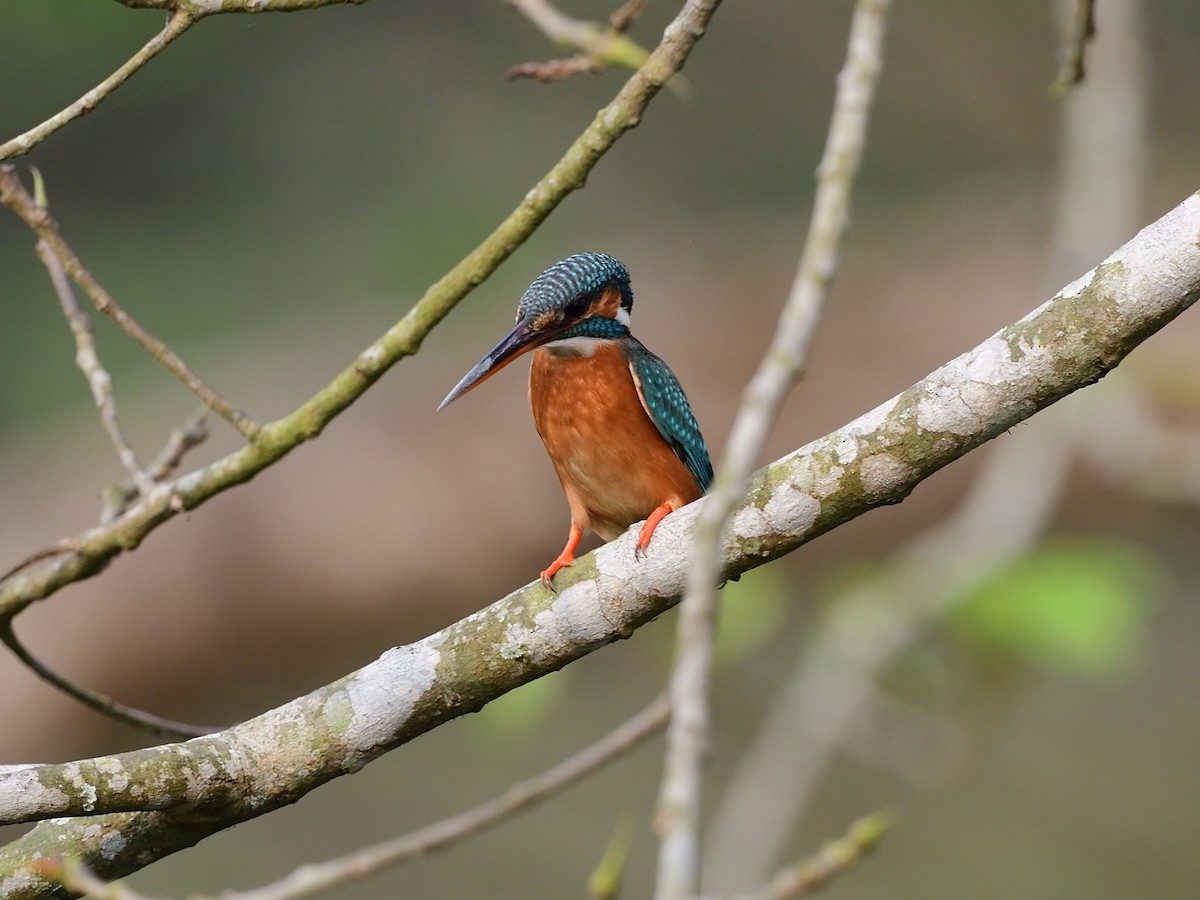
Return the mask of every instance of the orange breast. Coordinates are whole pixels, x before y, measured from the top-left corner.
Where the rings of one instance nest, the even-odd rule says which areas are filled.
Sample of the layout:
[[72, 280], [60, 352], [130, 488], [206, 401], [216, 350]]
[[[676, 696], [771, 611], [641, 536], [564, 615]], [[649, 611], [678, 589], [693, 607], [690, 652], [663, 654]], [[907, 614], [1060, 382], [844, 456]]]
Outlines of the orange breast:
[[592, 355], [561, 355], [543, 348], [534, 353], [530, 375], [530, 400], [534, 421], [566, 495], [574, 524], [611, 541], [634, 522], [644, 519], [659, 505], [682, 506], [702, 496], [693, 476], [661, 436], [641, 405], [627, 361], [617, 346], [601, 341]]

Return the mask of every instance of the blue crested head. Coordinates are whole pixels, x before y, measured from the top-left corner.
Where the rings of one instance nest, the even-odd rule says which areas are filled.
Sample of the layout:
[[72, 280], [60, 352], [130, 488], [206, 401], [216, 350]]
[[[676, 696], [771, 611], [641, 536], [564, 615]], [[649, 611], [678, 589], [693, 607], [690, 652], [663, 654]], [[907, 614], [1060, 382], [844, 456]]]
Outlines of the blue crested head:
[[595, 252], [584, 252], [567, 257], [548, 268], [532, 282], [518, 302], [517, 320], [536, 320], [548, 314], [565, 316], [569, 319], [577, 320], [585, 316], [596, 299], [607, 289], [615, 289], [619, 297], [619, 309], [624, 311], [626, 324], [632, 311], [633, 297], [628, 270], [622, 263], [607, 254]]
[[469, 371], [438, 407], [443, 408], [524, 353], [537, 347], [578, 337], [608, 340], [617, 340], [627, 336], [633, 301], [629, 272], [622, 263], [604, 253], [586, 252], [567, 257], [547, 269], [532, 282], [519, 301], [516, 327]]

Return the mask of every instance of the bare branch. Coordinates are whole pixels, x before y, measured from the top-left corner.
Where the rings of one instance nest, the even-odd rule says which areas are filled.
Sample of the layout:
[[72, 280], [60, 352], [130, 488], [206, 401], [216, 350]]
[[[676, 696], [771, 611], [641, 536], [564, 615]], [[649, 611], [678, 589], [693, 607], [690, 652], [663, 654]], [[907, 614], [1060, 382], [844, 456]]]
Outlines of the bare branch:
[[167, 25], [119, 68], [73, 103], [33, 128], [0, 145], [0, 162], [23, 155], [63, 126], [89, 112], [198, 20], [210, 14], [229, 13], [289, 12], [332, 5], [361, 4], [367, 0], [115, 0], [125, 7], [159, 9], [173, 13]]
[[[627, 815], [618, 820], [608, 844], [600, 861], [588, 878], [587, 887], [590, 900], [616, 900], [619, 896], [636, 830], [635, 820]], [[665, 728], [666, 719], [662, 721]]]
[[67, 273], [89, 296], [98, 310], [113, 319], [122, 329], [208, 406], [227, 420], [248, 440], [253, 440], [261, 427], [240, 411], [233, 408], [189, 369], [165, 343], [147, 332], [123, 309], [89, 272], [60, 234], [56, 224], [46, 208], [35, 201], [21, 183], [13, 166], [4, 164], [0, 169], [0, 200], [21, 218], [58, 259]]
[[595, 53], [599, 56], [603, 49], [603, 38], [602, 31], [596, 23], [576, 19], [564, 13], [547, 0], [506, 0], [507, 4], [527, 19], [552, 41], [562, 46]]
[[505, 80], [513, 80], [517, 78], [532, 78], [543, 83], [561, 80], [583, 73], [595, 73], [601, 71], [601, 66], [592, 58], [585, 54], [577, 54], [572, 57], [541, 62], [534, 61], [518, 64], [509, 68], [504, 74]]
[[684, 900], [698, 892], [702, 773], [708, 739], [708, 701], [722, 527], [742, 494], [783, 399], [800, 374], [836, 269], [840, 243], [847, 227], [850, 196], [865, 145], [869, 113], [882, 64], [882, 51], [890, 0], [858, 0], [853, 18], [846, 61], [840, 76], [826, 147], [818, 172], [818, 185], [811, 222], [795, 282], [771, 345], [744, 394], [713, 489], [698, 518], [687, 596], [683, 603], [678, 624], [677, 659], [671, 677], [670, 692], [675, 713], [669, 730], [657, 820], [662, 838], [656, 894], [657, 900]]
[[[146, 469], [153, 483], [163, 482], [171, 477], [181, 464], [184, 456], [193, 448], [204, 442], [209, 436], [207, 421], [207, 407], [202, 407], [198, 412], [170, 434], [163, 448]], [[139, 495], [134, 484], [128, 480], [116, 485], [111, 485], [104, 490], [105, 502], [100, 521], [102, 525], [115, 521]]]
[[28, 668], [40, 678], [85, 706], [106, 717], [141, 730], [161, 736], [191, 738], [220, 731], [224, 726], [195, 725], [159, 716], [121, 703], [106, 696], [75, 684], [48, 667], [32, 654], [16, 636], [11, 619], [0, 619], [0, 641]]
[[172, 11], [177, 10], [186, 10], [197, 18], [212, 14], [231, 13], [295, 12], [335, 5], [361, 5], [368, 0], [115, 0], [119, 4], [129, 8], [148, 8]]
[[641, 14], [648, 4], [650, 0], [628, 0], [625, 4], [613, 12], [609, 18], [609, 26], [616, 32], [625, 32]]
[[31, 553], [13, 565], [0, 576], [0, 584], [23, 570], [37, 563], [62, 554], [79, 552], [79, 544], [75, 539], [65, 538]]
[[163, 29], [125, 63], [105, 79], [73, 103], [42, 123], [20, 135], [0, 145], [0, 162], [24, 154], [61, 127], [89, 112], [139, 69], [197, 21], [195, 15], [178, 8]]
[[264, 425], [254, 442], [205, 467], [159, 487], [110, 524], [88, 530], [70, 540], [72, 549], [49, 564], [25, 569], [0, 584], [0, 616], [10, 615], [69, 584], [95, 574], [115, 555], [138, 546], [147, 535], [164, 522], [249, 479], [318, 434], [400, 360], [416, 353], [426, 335], [470, 292], [515, 251], [568, 195], [583, 186], [590, 170], [624, 133], [637, 125], [651, 100], [684, 62], [703, 32], [721, 0], [687, 0], [648, 60], [628, 81], [516, 208], [486, 239], [432, 286], [401, 320], [361, 353], [323, 389], [283, 419]]
[[876, 848], [893, 823], [893, 817], [885, 812], [878, 812], [853, 823], [845, 835], [825, 845], [815, 856], [781, 872], [764, 890], [747, 895], [739, 900], [784, 900], [809, 894], [826, 887], [833, 879], [855, 865]]
[[1086, 46], [1096, 36], [1095, 0], [1069, 0], [1074, 6], [1070, 31], [1066, 46], [1059, 51], [1060, 61], [1059, 73], [1049, 89], [1052, 95], [1061, 95], [1083, 81], [1085, 77], [1085, 62]]
[[[376, 874], [388, 867], [451, 846], [501, 822], [553, 796], [628, 753], [665, 728], [670, 712], [666, 697], [662, 695], [637, 714], [588, 747], [545, 772], [509, 787], [503, 794], [472, 809], [405, 835], [319, 864], [305, 864], [286, 877], [264, 887], [247, 891], [226, 891], [212, 900], [299, 900]], [[77, 859], [44, 861], [39, 872], [70, 889], [111, 900], [149, 900], [116, 882], [106, 883]], [[205, 900], [195, 895], [191, 900]]]
[[[576, 19], [564, 13], [547, 0], [506, 0], [507, 4], [525, 17], [557, 45], [577, 52], [567, 59], [525, 63], [514, 66], [505, 73], [505, 78], [532, 77], [543, 82], [563, 79], [582, 72], [597, 72], [610, 65], [632, 68], [640, 67], [649, 56], [647, 51], [623, 32], [646, 4], [640, 0], [632, 0], [613, 13], [607, 27], [591, 21]], [[674, 88], [687, 90], [680, 75], [670, 81]]]
[[[203, 407], [199, 413], [170, 435], [164, 448], [147, 469], [154, 482], [163, 481], [170, 477], [181, 463], [184, 455], [193, 447], [203, 442], [208, 436], [205, 411]], [[117, 485], [112, 485], [101, 492], [104, 499], [100, 521], [102, 525], [111, 525], [127, 508], [129, 503], [140, 495], [136, 486], [130, 480]], [[67, 538], [34, 552], [0, 574], [0, 584], [18, 572], [40, 561], [63, 554], [81, 552], [78, 540]], [[0, 617], [13, 615], [12, 610], [0, 613]]]
[[44, 241], [39, 241], [36, 250], [38, 256], [46, 267], [75, 340], [77, 365], [86, 377], [103, 426], [113, 445], [119, 460], [128, 473], [137, 492], [144, 497], [153, 488], [153, 481], [137, 459], [135, 452], [122, 433], [118, 422], [111, 377], [100, 361], [96, 352], [90, 318], [79, 304], [59, 259]]
[[375, 874], [386, 867], [444, 848], [474, 835], [550, 797], [639, 746], [666, 726], [671, 711], [664, 695], [592, 745], [541, 774], [512, 786], [501, 795], [472, 809], [402, 837], [320, 864], [305, 865], [280, 881], [257, 890], [225, 894], [220, 900], [296, 900], [345, 883]]
[[[30, 867], [44, 856], [76, 856], [103, 878], [117, 878], [213, 833], [285, 805], [331, 779], [355, 770], [400, 744], [634, 631], [676, 603], [688, 579], [685, 549], [704, 501], [665, 518], [655, 535], [665, 552], [635, 561], [633, 531], [580, 559], [552, 594], [536, 582], [436, 634], [394, 650], [349, 676], [222, 733], [95, 760], [0, 770], [0, 822], [32, 821], [66, 815], [82, 817], [44, 822], [0, 850], [0, 878], [12, 878], [11, 900], [44, 896], [46, 882]], [[724, 577], [731, 577], [776, 558], [880, 504], [900, 502], [922, 479], [1061, 398], [1100, 379], [1142, 341], [1200, 299], [1200, 194], [1191, 197], [1045, 304], [869, 413], [758, 472], [724, 539]], [[157, 811], [118, 812], [153, 805]]]
[[50, 857], [40, 861], [36, 868], [38, 873], [50, 881], [61, 885], [68, 890], [98, 900], [155, 900], [130, 889], [120, 882], [106, 882], [79, 860], [59, 857]]

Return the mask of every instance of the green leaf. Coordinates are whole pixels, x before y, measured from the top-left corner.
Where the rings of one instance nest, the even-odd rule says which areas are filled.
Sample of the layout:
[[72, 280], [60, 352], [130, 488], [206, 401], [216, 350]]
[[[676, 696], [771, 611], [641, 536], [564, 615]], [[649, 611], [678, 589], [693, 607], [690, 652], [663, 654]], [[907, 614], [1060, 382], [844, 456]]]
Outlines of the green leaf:
[[984, 584], [962, 606], [955, 622], [963, 636], [983, 650], [1006, 653], [1037, 667], [1090, 678], [1107, 678], [1126, 674], [1137, 667], [1145, 651], [1148, 611], [1161, 579], [1161, 569], [1155, 558], [1139, 547], [1110, 540], [1075, 538], [1052, 540]]

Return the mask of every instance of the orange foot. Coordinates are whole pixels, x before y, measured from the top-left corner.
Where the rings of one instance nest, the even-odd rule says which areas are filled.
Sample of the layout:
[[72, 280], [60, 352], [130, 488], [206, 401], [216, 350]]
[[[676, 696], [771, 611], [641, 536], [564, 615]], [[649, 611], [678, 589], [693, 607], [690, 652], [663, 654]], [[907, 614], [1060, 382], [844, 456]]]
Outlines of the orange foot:
[[669, 504], [663, 504], [655, 509], [647, 519], [640, 532], [635, 548], [635, 560], [647, 554], [650, 541], [653, 533], [660, 522], [670, 513], [674, 511], [675, 507]]
[[550, 591], [555, 592], [552, 582], [553, 576], [561, 569], [573, 565], [575, 560], [574, 553], [582, 537], [582, 531], [572, 523], [567, 543], [557, 558], [544, 570], [540, 574], [541, 583]]

